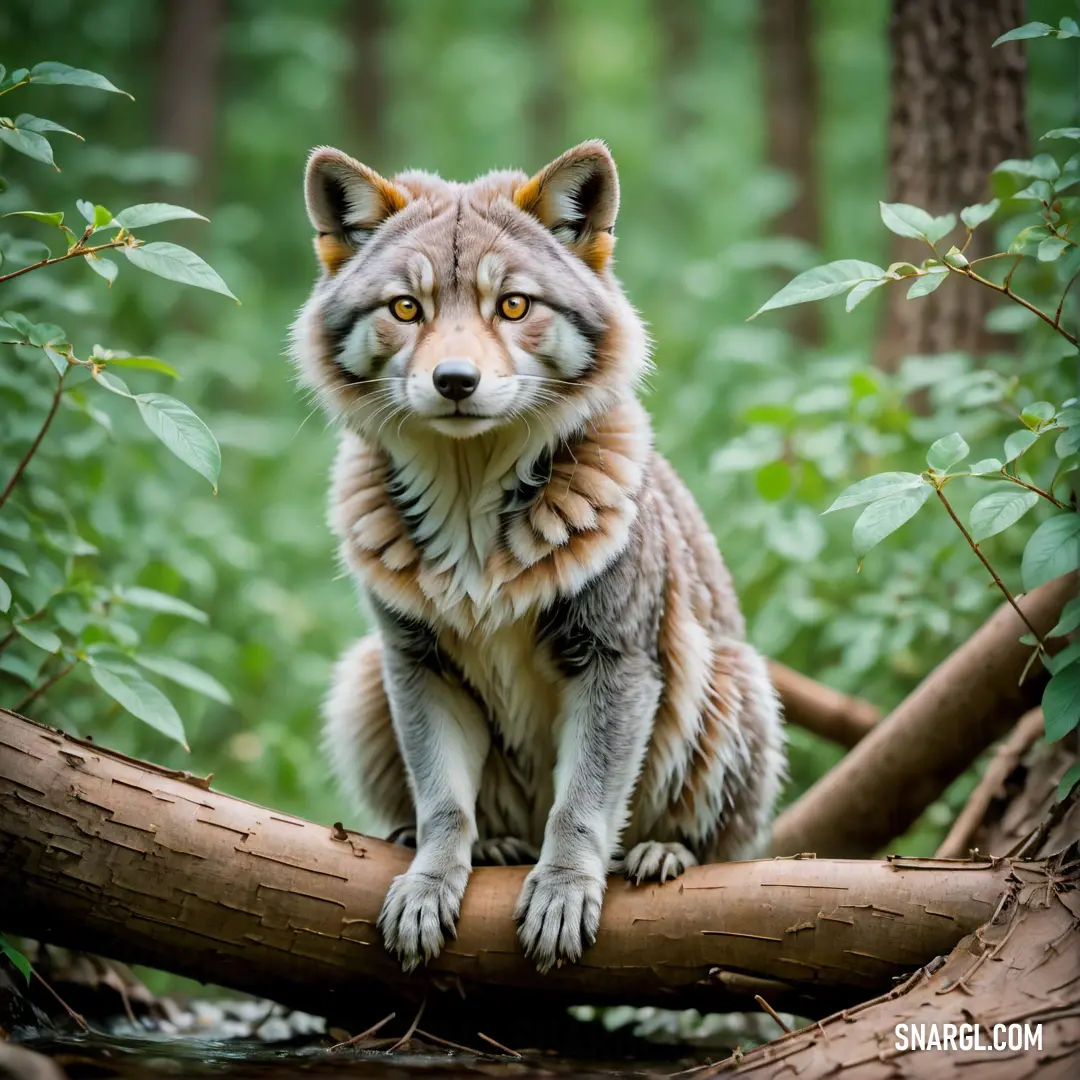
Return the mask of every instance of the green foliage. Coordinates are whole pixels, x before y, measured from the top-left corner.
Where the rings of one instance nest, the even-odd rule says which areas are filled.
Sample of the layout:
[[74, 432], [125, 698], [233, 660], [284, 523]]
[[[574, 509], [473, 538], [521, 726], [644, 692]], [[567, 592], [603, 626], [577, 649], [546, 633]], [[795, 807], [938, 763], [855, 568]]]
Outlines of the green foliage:
[[[167, 618], [208, 622], [205, 613], [174, 595], [140, 584], [120, 584], [124, 577], [139, 577], [121, 551], [125, 537], [94, 516], [95, 501], [120, 481], [108, 467], [108, 437], [122, 431], [100, 399], [107, 394], [130, 400], [148, 430], [178, 458], [208, 480], [216, 492], [221, 461], [218, 443], [208, 427], [182, 401], [158, 392], [131, 393], [116, 369], [177, 379], [179, 371], [166, 361], [93, 346], [88, 352], [77, 344], [87, 336], [82, 327], [70, 334], [55, 323], [36, 321], [54, 311], [78, 314], [94, 305], [79, 300], [78, 286], [53, 282], [31, 290], [28, 275], [49, 276], [59, 264], [80, 258], [111, 284], [117, 275], [117, 264], [105, 261], [100, 252], [119, 250], [135, 265], [161, 276], [233, 296], [222, 280], [198, 255], [172, 243], [146, 243], [133, 231], [177, 219], [206, 219], [192, 210], [163, 203], [135, 204], [115, 215], [101, 204], [78, 198], [75, 208], [86, 224], [77, 233], [66, 225], [64, 211], [9, 210], [3, 215], [61, 232], [62, 250], [5, 234], [0, 237], [0, 281], [5, 309], [0, 323], [4, 359], [0, 374], [3, 409], [17, 420], [3, 431], [0, 446], [0, 531], [13, 547], [0, 550], [0, 565], [13, 576], [0, 587], [0, 670], [4, 705], [25, 709], [66, 679], [65, 688], [88, 679], [121, 709], [187, 749], [187, 738], [178, 709], [142, 670], [226, 704], [229, 692], [212, 676], [184, 660], [142, 652], [148, 621], [134, 617], [141, 611]], [[0, 80], [0, 96], [38, 83], [124, 93], [98, 73], [49, 61]], [[44, 133], [71, 133], [59, 125], [24, 114], [13, 120], [0, 118], [0, 136], [7, 146], [39, 162], [53, 164], [52, 148]], [[54, 421], [63, 411], [71, 415], [62, 435]], [[102, 243], [91, 239], [102, 232], [110, 234]], [[112, 330], [124, 334], [123, 319]], [[6, 955], [17, 956], [0, 940]]]
[[[1080, 515], [1076, 503], [1080, 484], [1080, 409], [1074, 396], [1057, 405], [1047, 398], [1065, 389], [1051, 361], [1058, 358], [1077, 370], [1076, 312], [1069, 293], [1080, 272], [1080, 249], [1070, 235], [1080, 223], [1080, 201], [1061, 195], [1080, 180], [1080, 154], [1061, 164], [1049, 153], [1028, 160], [1008, 160], [997, 167], [1002, 197], [959, 211], [967, 235], [963, 247], [941, 252], [937, 246], [956, 227], [956, 214], [934, 217], [917, 206], [880, 203], [881, 220], [892, 233], [926, 243], [931, 253], [920, 267], [906, 262], [885, 270], [852, 258], [805, 270], [754, 313], [848, 293], [848, 311], [872, 288], [915, 277], [906, 297], [915, 298], [936, 289], [948, 277], [963, 278], [968, 286], [992, 289], [1044, 323], [1064, 344], [1050, 345], [1050, 362], [1026, 373], [1025, 385], [966, 372], [952, 390], [977, 390], [974, 405], [996, 405], [1006, 412], [1009, 400], [1022, 427], [1006, 435], [1000, 457], [984, 458], [969, 468], [953, 471], [970, 456], [970, 447], [959, 431], [937, 438], [926, 453], [926, 473], [881, 472], [855, 482], [833, 501], [829, 511], [864, 505], [851, 533], [855, 553], [859, 560], [917, 514], [933, 493], [1008, 600], [1014, 599], [1003, 573], [993, 567], [979, 545], [1011, 529], [1043, 502], [1052, 513], [1030, 530], [1022, 550], [1018, 577], [1026, 591], [1080, 568]], [[1080, 725], [1080, 645], [1049, 655], [1044, 641], [1033, 633], [1024, 636], [1051, 674], [1042, 702], [1048, 740], [1058, 740]], [[975, 229], [987, 224], [1003, 208], [1010, 214], [1005, 250], [970, 261], [965, 254]], [[970, 506], [966, 529], [944, 490], [962, 477], [1002, 484]], [[1075, 20], [1063, 18], [1058, 30], [1043, 22], [1032, 22], [1000, 37], [996, 43], [1045, 36], [1080, 37]], [[1013, 290], [1013, 278], [1032, 257], [1036, 264], [1055, 264], [1056, 276], [1032, 276], [1035, 301]], [[995, 429], [973, 408], [969, 428], [984, 445]], [[1073, 605], [1048, 637], [1071, 632], [1080, 620]], [[922, 429], [932, 429], [952, 411], [940, 397]], [[1012, 257], [1000, 281], [974, 267]], [[1072, 139], [1079, 128], [1055, 128], [1043, 138]], [[1054, 439], [1054, 457], [1048, 452], [1049, 435]]]
[[8, 960], [23, 976], [29, 985], [33, 970], [31, 965], [24, 954], [8, 942], [4, 935], [0, 933], [0, 954]]

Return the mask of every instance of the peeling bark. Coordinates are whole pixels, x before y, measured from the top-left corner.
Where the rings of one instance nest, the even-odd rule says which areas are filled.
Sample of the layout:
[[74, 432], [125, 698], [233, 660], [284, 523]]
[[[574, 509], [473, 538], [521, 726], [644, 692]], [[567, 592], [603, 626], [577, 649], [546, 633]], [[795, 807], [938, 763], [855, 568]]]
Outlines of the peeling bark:
[[[1047, 674], [1036, 664], [1021, 685], [1020, 680], [1027, 667], [1031, 649], [1018, 641], [1027, 628], [1007, 602], [967, 641], [934, 670], [886, 719], [776, 820], [773, 836], [773, 853], [815, 852], [820, 856], [855, 857], [872, 855], [908, 828], [931, 802], [995, 740], [1003, 736], [1023, 713], [1038, 705]], [[1044, 635], [1055, 623], [1064, 604], [1076, 594], [1076, 574], [1069, 574], [1048, 583], [1017, 601], [1037, 632]]]
[[411, 853], [383, 842], [267, 810], [209, 789], [204, 780], [141, 763], [0, 711], [0, 925], [6, 931], [157, 967], [353, 1021], [399, 996], [418, 998], [431, 987], [457, 989], [468, 1005], [513, 1000], [513, 1006], [621, 1002], [719, 1010], [752, 1007], [752, 994], [765, 994], [771, 1005], [813, 1016], [860, 1001], [947, 950], [989, 917], [1014, 867], [1007, 861], [890, 860], [866, 862], [789, 859], [697, 867], [673, 883], [635, 888], [620, 879], [611, 882], [598, 941], [581, 962], [540, 977], [519, 952], [512, 913], [525, 868], [477, 869], [466, 893], [458, 935], [426, 973], [405, 977], [380, 944], [374, 923], [391, 878], [405, 868]]

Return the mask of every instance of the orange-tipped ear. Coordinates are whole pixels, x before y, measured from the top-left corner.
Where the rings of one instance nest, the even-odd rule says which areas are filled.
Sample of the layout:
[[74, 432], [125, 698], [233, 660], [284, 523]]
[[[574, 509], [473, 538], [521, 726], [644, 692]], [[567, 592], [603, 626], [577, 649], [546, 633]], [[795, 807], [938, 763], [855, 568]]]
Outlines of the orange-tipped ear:
[[592, 269], [599, 272], [608, 263], [614, 247], [613, 231], [619, 204], [619, 188], [616, 166], [604, 142], [595, 140], [580, 144], [559, 157], [517, 189], [513, 199], [520, 209], [533, 215]]
[[342, 264], [355, 253], [373, 231], [385, 220], [405, 207], [409, 200], [407, 193], [369, 168], [336, 149], [323, 147], [313, 151], [308, 161], [305, 178], [305, 197], [308, 216], [318, 234], [315, 244], [319, 260], [330, 275], [335, 274]]

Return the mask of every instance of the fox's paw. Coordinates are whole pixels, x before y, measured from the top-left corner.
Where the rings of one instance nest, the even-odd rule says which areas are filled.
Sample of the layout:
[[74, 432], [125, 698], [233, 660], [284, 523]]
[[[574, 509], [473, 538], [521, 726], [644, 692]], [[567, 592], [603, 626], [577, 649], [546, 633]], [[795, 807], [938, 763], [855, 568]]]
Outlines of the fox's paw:
[[515, 910], [515, 918], [518, 923], [518, 937], [526, 955], [535, 960], [539, 972], [544, 973], [561, 961], [575, 962], [580, 958], [585, 947], [594, 943], [598, 929], [606, 880], [578, 871], [539, 863], [529, 874]]
[[456, 866], [442, 876], [409, 872], [398, 876], [394, 879], [386, 896], [378, 922], [387, 949], [400, 959], [404, 971], [409, 972], [438, 955], [447, 937], [454, 937], [462, 898], [468, 878], [469, 866]]
[[679, 876], [689, 867], [699, 864], [697, 858], [681, 843], [673, 842], [645, 841], [634, 846], [623, 861], [621, 869], [625, 876], [635, 884], [639, 885], [646, 881], [657, 881], [661, 883]]
[[472, 847], [472, 866], [484, 865], [493, 866], [530, 865], [536, 862], [539, 854], [536, 848], [526, 842], [513, 837], [499, 837], [475, 841]]

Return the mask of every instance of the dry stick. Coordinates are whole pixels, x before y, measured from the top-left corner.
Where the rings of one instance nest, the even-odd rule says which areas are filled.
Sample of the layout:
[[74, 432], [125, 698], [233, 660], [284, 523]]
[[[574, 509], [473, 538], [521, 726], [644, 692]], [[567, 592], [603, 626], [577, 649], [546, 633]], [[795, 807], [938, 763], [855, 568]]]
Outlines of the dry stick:
[[1036, 639], [1037, 647], [1040, 651], [1045, 647], [1041, 636], [1018, 605], [1013, 595], [984, 555], [956, 514], [940, 486], [936, 486], [936, 492], [941, 502], [967, 542], [989, 573], [996, 585]]
[[754, 999], [762, 1009], [772, 1017], [784, 1033], [790, 1033], [792, 1029], [783, 1020], [761, 995], [755, 995]]
[[1064, 604], [1076, 594], [1076, 573], [1052, 581], [1016, 601], [1025, 619], [1019, 618], [1011, 605], [1003, 605], [972, 637], [949, 656], [877, 727], [775, 821], [772, 852], [779, 856], [814, 850], [820, 856], [857, 858], [870, 855], [907, 830], [916, 819], [975, 758], [1013, 726], [1017, 717], [1039, 704], [1045, 673], [1018, 683], [1030, 652], [1018, 639], [1028, 623], [1044, 634], [1057, 623]]
[[416, 1014], [411, 1024], [402, 1037], [389, 1048], [391, 1053], [395, 1052], [407, 1044], [417, 1030], [421, 1018], [422, 1018], [427, 1002], [427, 995], [426, 991], [424, 997]]
[[396, 1017], [396, 1012], [391, 1012], [386, 1016], [375, 1024], [356, 1035], [344, 1041], [333, 1045], [329, 1048], [331, 1052], [356, 1045], [371, 1037], [375, 1034]]
[[56, 1000], [85, 1033], [89, 1034], [91, 1030], [82, 1016], [73, 1010], [61, 996], [57, 992], [40, 974], [35, 968], [31, 968], [34, 976], [38, 981]]
[[501, 1052], [505, 1054], [519, 1059], [523, 1057], [521, 1053], [505, 1046], [493, 1038], [483, 1033], [478, 1031], [477, 1035], [483, 1040], [496, 1048]]
[[1003, 742], [958, 816], [948, 834], [935, 853], [936, 858], [961, 858], [968, 855], [975, 834], [985, 818], [993, 799], [1001, 793], [1002, 786], [1031, 744], [1037, 739], [1043, 728], [1043, 717], [1040, 709], [1033, 709], [1024, 715], [1007, 740]]
[[417, 1028], [415, 1034], [423, 1038], [452, 1049], [463, 1051], [470, 1054], [482, 1057], [489, 1056], [486, 1052], [470, 1047], [464, 1045], [434, 1034], [423, 1029]]
[[50, 408], [42, 425], [33, 442], [19, 463], [0, 496], [0, 509], [4, 505], [22, 474], [40, 445], [57, 411], [63, 392], [64, 375], [60, 375]]

